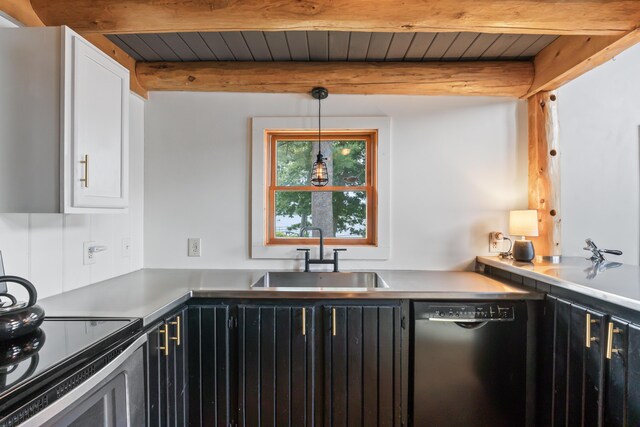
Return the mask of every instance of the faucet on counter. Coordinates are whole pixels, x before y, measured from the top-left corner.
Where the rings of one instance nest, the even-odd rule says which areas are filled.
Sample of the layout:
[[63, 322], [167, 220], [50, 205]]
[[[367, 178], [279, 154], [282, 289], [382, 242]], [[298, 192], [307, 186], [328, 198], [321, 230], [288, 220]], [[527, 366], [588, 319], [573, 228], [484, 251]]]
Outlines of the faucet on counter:
[[603, 249], [599, 249], [591, 239], [587, 238], [585, 241], [587, 245], [584, 250], [593, 252], [590, 259], [594, 262], [602, 262], [606, 260], [603, 254], [622, 255], [623, 253], [622, 251], [618, 250]]
[[333, 272], [338, 272], [338, 253], [341, 251], [346, 251], [346, 249], [333, 249], [334, 254], [332, 260], [324, 260], [324, 249], [323, 230], [318, 227], [303, 227], [300, 231], [300, 236], [302, 236], [304, 232], [310, 230], [314, 230], [319, 232], [319, 237], [320, 241], [319, 248], [319, 259], [310, 259], [310, 248], [299, 248], [296, 250], [305, 252], [305, 267], [304, 271], [309, 273], [310, 269], [309, 268], [311, 264], [333, 264]]

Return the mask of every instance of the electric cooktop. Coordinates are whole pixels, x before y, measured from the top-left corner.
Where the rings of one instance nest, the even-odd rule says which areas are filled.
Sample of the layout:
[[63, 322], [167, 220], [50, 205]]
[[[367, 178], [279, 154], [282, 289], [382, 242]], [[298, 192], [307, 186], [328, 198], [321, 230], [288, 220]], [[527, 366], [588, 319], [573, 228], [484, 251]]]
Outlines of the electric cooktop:
[[59, 318], [46, 318], [38, 331], [26, 336], [10, 341], [0, 342], [0, 412], [17, 400], [43, 387], [70, 370], [76, 368], [115, 344], [135, 334], [141, 329], [142, 323], [140, 319]]

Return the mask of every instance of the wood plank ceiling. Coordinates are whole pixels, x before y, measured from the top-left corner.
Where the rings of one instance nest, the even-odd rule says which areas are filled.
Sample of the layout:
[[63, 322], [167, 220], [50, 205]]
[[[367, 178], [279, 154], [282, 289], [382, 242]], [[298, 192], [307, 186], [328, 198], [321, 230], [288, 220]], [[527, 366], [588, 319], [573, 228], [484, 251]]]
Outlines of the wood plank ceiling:
[[470, 32], [355, 32], [333, 31], [226, 31], [222, 32], [199, 32], [144, 34], [130, 34], [108, 35], [109, 39], [138, 61], [257, 61], [384, 61], [391, 62], [414, 61], [480, 61], [503, 60], [529, 60], [556, 39], [555, 35], [515, 34], [493, 34]]

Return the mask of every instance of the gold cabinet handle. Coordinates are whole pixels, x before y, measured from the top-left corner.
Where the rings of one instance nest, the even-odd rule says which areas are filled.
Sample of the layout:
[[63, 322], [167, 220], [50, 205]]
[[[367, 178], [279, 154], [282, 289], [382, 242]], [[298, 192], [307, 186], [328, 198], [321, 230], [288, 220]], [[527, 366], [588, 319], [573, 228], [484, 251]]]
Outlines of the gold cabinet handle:
[[302, 308], [302, 335], [305, 336], [306, 334], [306, 308]]
[[620, 328], [614, 328], [614, 323], [609, 321], [608, 326], [608, 336], [607, 347], [606, 358], [610, 360], [612, 357], [613, 352], [617, 354], [621, 351], [617, 348], [613, 348], [613, 336], [614, 334], [618, 334], [622, 332]]
[[181, 329], [180, 324], [181, 320], [180, 319], [180, 315], [176, 316], [176, 321], [174, 321], [170, 322], [171, 325], [175, 325], [176, 327], [176, 335], [175, 337], [171, 337], [170, 339], [176, 341], [177, 346], [181, 346]]
[[89, 181], [88, 177], [89, 173], [89, 156], [85, 153], [83, 160], [80, 161], [81, 164], [84, 164], [84, 177], [79, 180], [84, 183], [84, 187], [87, 188], [89, 187]]
[[163, 328], [159, 330], [159, 333], [164, 335], [163, 336], [164, 342], [164, 346], [160, 346], [159, 349], [163, 351], [165, 356], [169, 356], [169, 331], [168, 329], [169, 325], [165, 323], [164, 328]]
[[594, 342], [598, 341], [598, 337], [591, 337], [591, 325], [597, 323], [598, 323], [598, 321], [594, 319], [591, 318], [591, 314], [587, 312], [586, 317], [586, 329], [585, 342], [586, 348], [590, 348], [591, 347], [591, 343]]
[[336, 322], [336, 309], [334, 308], [332, 308], [332, 335], [335, 336], [336, 336], [337, 331]]

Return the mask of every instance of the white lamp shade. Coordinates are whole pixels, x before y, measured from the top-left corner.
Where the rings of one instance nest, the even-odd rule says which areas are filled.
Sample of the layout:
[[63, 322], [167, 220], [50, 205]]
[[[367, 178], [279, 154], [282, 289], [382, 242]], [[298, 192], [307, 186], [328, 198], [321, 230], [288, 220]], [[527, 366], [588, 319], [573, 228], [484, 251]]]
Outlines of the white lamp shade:
[[509, 234], [516, 236], [525, 236], [538, 237], [538, 218], [536, 210], [514, 210], [510, 211]]

